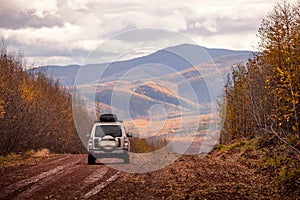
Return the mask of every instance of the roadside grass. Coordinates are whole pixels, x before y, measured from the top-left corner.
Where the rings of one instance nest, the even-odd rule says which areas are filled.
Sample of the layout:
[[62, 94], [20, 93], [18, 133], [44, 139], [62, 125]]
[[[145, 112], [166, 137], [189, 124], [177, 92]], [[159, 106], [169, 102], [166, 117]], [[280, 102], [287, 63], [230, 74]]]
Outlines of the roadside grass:
[[300, 196], [300, 155], [290, 150], [290, 146], [286, 144], [282, 144], [272, 149], [265, 149], [265, 156], [261, 159], [260, 159], [258, 163], [258, 167], [262, 173], [267, 173], [274, 178], [274, 182], [280, 191], [284, 192], [289, 196]]
[[214, 150], [224, 154], [231, 152], [236, 152], [239, 156], [239, 161], [244, 161], [250, 159], [246, 156], [245, 152], [251, 152], [252, 155], [257, 154], [261, 155], [255, 159], [256, 164], [252, 165], [255, 169], [255, 173], [259, 173], [271, 178], [275, 188], [276, 186], [279, 192], [287, 197], [291, 197], [300, 196], [300, 155], [297, 153], [292, 151], [289, 145], [280, 143], [271, 143], [271, 145], [261, 145], [262, 143], [266, 143], [265, 139], [261, 137], [257, 137], [257, 138], [237, 140], [232, 142], [228, 144], [218, 144], [214, 146]]
[[43, 149], [39, 150], [30, 150], [26, 152], [22, 153], [9, 153], [8, 155], [4, 156], [0, 156], [0, 169], [3, 169], [9, 167], [15, 167], [25, 165], [33, 165], [42, 160], [58, 156], [60, 154], [55, 154], [51, 153], [48, 149]]
[[219, 151], [220, 152], [226, 152], [231, 150], [238, 149], [242, 151], [249, 150], [255, 150], [258, 144], [258, 139], [254, 138], [255, 139], [245, 139], [237, 141], [234, 141], [229, 144], [218, 144], [214, 146], [214, 149]]

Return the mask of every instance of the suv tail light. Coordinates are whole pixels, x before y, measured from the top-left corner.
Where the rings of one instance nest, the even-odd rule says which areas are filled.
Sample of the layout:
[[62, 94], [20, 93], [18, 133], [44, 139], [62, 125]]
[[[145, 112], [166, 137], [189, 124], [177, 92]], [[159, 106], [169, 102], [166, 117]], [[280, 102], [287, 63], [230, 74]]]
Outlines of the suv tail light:
[[88, 140], [88, 149], [93, 149], [93, 142], [91, 138]]
[[121, 138], [115, 138], [116, 146], [119, 147], [120, 147], [121, 144], [120, 139]]
[[127, 150], [128, 150], [129, 146], [129, 142], [128, 141], [124, 141], [124, 149]]

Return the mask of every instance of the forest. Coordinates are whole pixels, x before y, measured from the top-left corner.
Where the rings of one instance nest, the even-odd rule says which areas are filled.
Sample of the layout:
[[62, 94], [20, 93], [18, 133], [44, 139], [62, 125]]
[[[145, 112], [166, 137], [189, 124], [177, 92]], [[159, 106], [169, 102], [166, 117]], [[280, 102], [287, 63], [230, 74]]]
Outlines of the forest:
[[259, 46], [260, 48], [259, 53], [255, 54], [253, 59], [249, 60], [246, 64], [239, 64], [233, 66], [225, 87], [223, 99], [221, 106], [221, 115], [224, 120], [224, 124], [220, 140], [221, 145], [244, 138], [251, 139], [256, 139], [257, 143], [256, 147], [258, 151], [263, 151], [265, 155], [260, 164], [264, 166], [264, 170], [271, 173], [271, 176], [277, 177], [282, 186], [291, 190], [300, 187], [300, 161], [299, 157], [300, 153], [300, 36], [300, 8], [299, 4], [293, 5], [285, 1], [281, 4], [278, 3], [265, 19], [262, 22], [257, 34], [260, 40]]
[[72, 112], [71, 97], [66, 88], [62, 88], [57, 81], [53, 81], [52, 79], [45, 76], [43, 72], [37, 69], [27, 70], [21, 54], [9, 53], [3, 41], [1, 48], [0, 59], [0, 141], [0, 155], [6, 155], [12, 152], [25, 152], [33, 149], [37, 150], [45, 148], [53, 152], [62, 153], [69, 153], [82, 152], [84, 149], [78, 136], [73, 121]]

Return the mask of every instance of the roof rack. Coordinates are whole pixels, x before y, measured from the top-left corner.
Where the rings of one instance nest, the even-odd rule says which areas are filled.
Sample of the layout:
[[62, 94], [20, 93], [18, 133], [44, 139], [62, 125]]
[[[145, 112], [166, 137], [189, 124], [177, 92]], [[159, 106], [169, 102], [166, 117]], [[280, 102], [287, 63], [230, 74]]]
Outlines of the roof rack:
[[102, 114], [101, 116], [100, 114], [99, 120], [96, 122], [113, 122], [111, 123], [115, 122], [119, 122], [122, 123], [123, 121], [118, 120], [117, 116], [114, 114]]

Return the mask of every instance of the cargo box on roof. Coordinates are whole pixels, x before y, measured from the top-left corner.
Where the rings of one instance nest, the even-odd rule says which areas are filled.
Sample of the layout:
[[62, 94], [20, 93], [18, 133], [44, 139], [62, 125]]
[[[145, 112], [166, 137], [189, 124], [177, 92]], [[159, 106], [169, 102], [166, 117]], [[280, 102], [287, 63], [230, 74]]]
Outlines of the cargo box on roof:
[[117, 122], [118, 120], [116, 115], [114, 114], [102, 114], [99, 119], [101, 123], [102, 122]]

